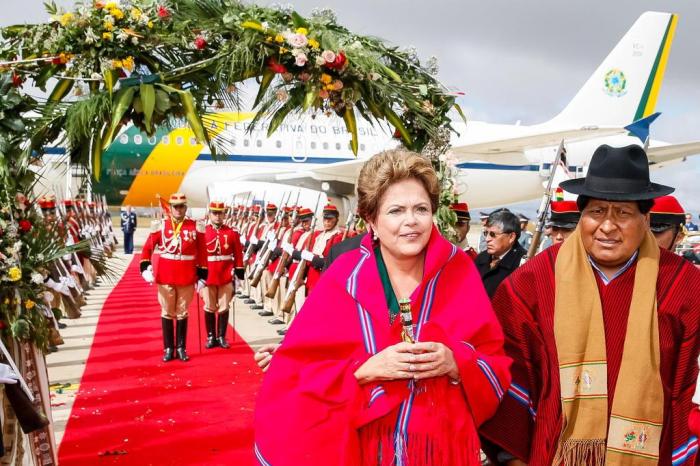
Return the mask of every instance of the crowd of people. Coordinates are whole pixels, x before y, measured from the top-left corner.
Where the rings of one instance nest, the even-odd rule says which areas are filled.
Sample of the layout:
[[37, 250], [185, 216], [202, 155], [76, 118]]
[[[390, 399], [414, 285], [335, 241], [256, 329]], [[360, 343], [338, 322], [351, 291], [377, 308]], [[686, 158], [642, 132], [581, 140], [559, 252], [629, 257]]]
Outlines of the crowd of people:
[[[667, 465], [696, 464], [700, 426], [700, 393], [695, 393], [700, 349], [700, 270], [673, 251], [687, 230], [685, 212], [669, 187], [650, 182], [647, 156], [640, 146], [617, 148], [602, 146], [595, 151], [586, 177], [563, 182], [560, 187], [577, 197], [576, 201], [553, 200], [542, 245], [527, 229], [528, 219], [503, 208], [483, 215], [479, 251], [465, 244], [471, 218], [467, 204], [455, 204], [457, 245], [445, 240], [433, 223], [439, 195], [437, 175], [426, 158], [404, 150], [387, 151], [368, 159], [357, 180], [358, 222], [339, 226], [339, 209], [330, 203], [323, 208], [321, 229], [309, 207], [271, 204], [229, 208], [220, 202], [210, 202], [206, 226], [185, 218], [186, 197], [178, 192], [170, 197], [171, 215], [159, 223], [144, 247], [141, 269], [145, 280], [157, 283], [163, 318], [164, 360], [186, 360], [187, 307], [196, 290], [204, 299], [209, 347], [229, 347], [225, 337], [229, 307], [236, 293], [285, 335], [282, 344], [263, 346], [254, 357], [266, 374], [256, 405], [255, 454], [260, 464], [409, 465], [478, 465], [484, 451], [492, 465]], [[159, 248], [157, 273], [150, 263]]]

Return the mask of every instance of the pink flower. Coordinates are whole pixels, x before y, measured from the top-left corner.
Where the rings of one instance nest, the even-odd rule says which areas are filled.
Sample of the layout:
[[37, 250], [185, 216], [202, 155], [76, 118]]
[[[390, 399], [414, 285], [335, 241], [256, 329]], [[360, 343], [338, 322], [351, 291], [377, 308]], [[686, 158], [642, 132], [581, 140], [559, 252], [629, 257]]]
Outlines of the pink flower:
[[299, 80], [300, 80], [303, 82], [307, 82], [311, 77], [311, 75], [310, 74], [306, 72], [303, 72], [298, 75]]
[[335, 90], [339, 90], [343, 89], [344, 86], [342, 81], [338, 80], [335, 80], [333, 83], [333, 89]]
[[200, 50], [204, 49], [207, 45], [207, 41], [206, 40], [203, 36], [200, 35], [195, 38], [194, 44], [197, 49]]
[[321, 55], [325, 62], [327, 63], [331, 63], [335, 60], [336, 56], [334, 52], [329, 50], [324, 50]]
[[333, 63], [328, 63], [327, 62], [326, 67], [337, 70], [342, 70], [346, 64], [347, 59], [343, 52], [338, 52], [338, 54], [336, 54], [335, 59], [331, 62]]
[[286, 36], [287, 42], [293, 47], [297, 48], [304, 47], [308, 44], [308, 40], [306, 36], [302, 34], [290, 34]]
[[327, 90], [323, 89], [322, 88], [319, 92], [319, 97], [323, 99], [327, 99], [329, 96], [329, 94]]
[[307, 56], [303, 53], [301, 53], [296, 56], [295, 63], [297, 66], [302, 67], [306, 64], [308, 60]]

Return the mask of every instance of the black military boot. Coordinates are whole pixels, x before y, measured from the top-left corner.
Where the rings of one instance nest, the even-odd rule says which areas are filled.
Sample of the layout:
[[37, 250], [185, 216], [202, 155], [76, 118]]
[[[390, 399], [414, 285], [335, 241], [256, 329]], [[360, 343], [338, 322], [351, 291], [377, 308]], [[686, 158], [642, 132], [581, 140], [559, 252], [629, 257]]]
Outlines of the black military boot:
[[176, 321], [176, 353], [178, 358], [184, 362], [189, 360], [189, 356], [187, 354], [186, 349], [187, 327], [188, 319], [184, 318]]
[[217, 342], [220, 347], [226, 349], [230, 347], [226, 340], [226, 334], [228, 326], [229, 310], [218, 314], [218, 334]]
[[207, 335], [207, 340], [204, 348], [210, 349], [220, 345], [219, 344], [216, 338], [216, 315], [214, 312], [210, 312], [204, 311], [205, 319], [205, 323]]
[[174, 344], [173, 323], [171, 319], [162, 318], [162, 328], [164, 347], [164, 351], [163, 362], [168, 362], [172, 360], [174, 355]]

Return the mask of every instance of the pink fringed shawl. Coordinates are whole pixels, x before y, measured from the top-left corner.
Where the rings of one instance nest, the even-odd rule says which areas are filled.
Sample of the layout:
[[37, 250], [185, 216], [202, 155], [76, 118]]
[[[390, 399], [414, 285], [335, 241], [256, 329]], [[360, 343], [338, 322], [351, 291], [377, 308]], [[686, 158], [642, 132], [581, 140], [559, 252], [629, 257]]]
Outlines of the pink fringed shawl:
[[346, 253], [337, 259], [308, 298], [275, 356], [266, 375], [257, 401], [255, 421], [255, 454], [261, 465], [392, 465], [404, 466], [443, 465], [478, 465], [479, 445], [476, 428], [494, 413], [510, 383], [509, 360], [503, 353], [503, 336], [475, 266], [469, 258], [447, 241], [434, 228], [427, 249], [423, 280], [412, 296], [418, 341], [440, 341], [452, 350], [460, 370], [462, 383], [454, 386], [445, 376], [416, 383], [404, 380], [359, 385], [353, 374], [370, 356], [400, 341], [400, 319], [390, 326], [389, 315], [369, 235], [364, 239], [361, 249]]

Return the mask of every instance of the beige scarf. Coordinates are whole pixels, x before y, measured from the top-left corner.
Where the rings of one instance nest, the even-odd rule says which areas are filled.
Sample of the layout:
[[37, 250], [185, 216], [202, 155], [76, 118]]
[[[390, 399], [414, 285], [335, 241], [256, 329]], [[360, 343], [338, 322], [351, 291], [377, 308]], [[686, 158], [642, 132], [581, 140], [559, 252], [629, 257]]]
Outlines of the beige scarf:
[[576, 466], [589, 465], [649, 466], [658, 464], [659, 449], [663, 415], [663, 390], [659, 371], [660, 358], [656, 290], [660, 253], [654, 238], [649, 231], [640, 246], [621, 365], [614, 396], [610, 419], [608, 421], [607, 363], [604, 324], [600, 297], [593, 270], [582, 242], [580, 231], [576, 230], [562, 246], [557, 257], [555, 267], [555, 293], [554, 330], [559, 362], [563, 423], [554, 465]]

